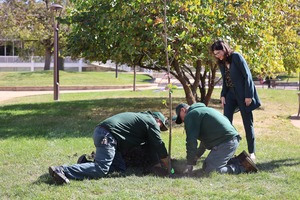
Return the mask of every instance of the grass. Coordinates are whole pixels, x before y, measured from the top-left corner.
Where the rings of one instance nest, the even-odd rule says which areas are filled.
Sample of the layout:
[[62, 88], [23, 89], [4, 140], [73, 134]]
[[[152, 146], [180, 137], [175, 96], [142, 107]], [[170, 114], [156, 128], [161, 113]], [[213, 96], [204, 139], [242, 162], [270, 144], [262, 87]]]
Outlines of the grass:
[[[168, 116], [168, 109], [163, 103], [169, 95], [165, 92], [149, 90], [134, 92], [126, 91], [100, 92], [73, 94], [62, 94], [59, 102], [53, 102], [53, 95], [30, 96], [4, 102], [0, 108], [0, 152], [2, 156], [0, 167], [0, 193], [1, 199], [250, 199], [299, 199], [300, 173], [300, 164], [299, 145], [300, 129], [291, 125], [289, 117], [297, 112], [297, 91], [258, 89], [259, 95], [263, 103], [262, 107], [254, 112], [255, 127], [257, 142], [257, 164], [260, 170], [258, 174], [223, 175], [215, 174], [208, 176], [203, 176], [198, 172], [201, 167], [203, 158], [197, 163], [195, 177], [171, 178], [162, 178], [151, 176], [141, 176], [138, 171], [129, 170], [126, 177], [118, 177], [114, 176], [97, 180], [71, 181], [70, 185], [56, 186], [48, 173], [48, 165], [75, 164], [79, 155], [92, 152], [94, 148], [91, 136], [94, 128], [101, 120], [119, 112], [130, 111], [159, 110]], [[185, 135], [182, 126], [172, 126], [172, 157], [184, 162], [185, 158]], [[243, 138], [238, 149], [237, 154], [246, 148], [246, 141], [240, 114], [235, 114], [234, 124]], [[180, 102], [184, 101], [184, 95], [182, 90], [178, 89], [173, 93], [173, 108]], [[221, 111], [218, 100], [220, 89], [215, 89], [211, 106]], [[163, 132], [162, 137], [168, 147], [169, 136], [168, 132]]]
[[277, 78], [284, 82], [299, 82], [299, 72], [297, 75], [297, 73], [292, 75], [288, 75], [282, 74], [284, 75], [279, 75], [275, 78]]
[[[61, 87], [62, 86], [101, 86], [109, 84], [110, 85], [124, 85], [128, 84], [133, 85], [133, 74], [129, 73], [119, 72], [117, 79], [114, 72], [76, 72], [60, 71], [59, 78]], [[53, 86], [53, 70], [50, 71], [25, 72], [0, 72], [0, 86]], [[136, 79], [136, 84], [146, 84], [151, 81], [151, 77], [147, 75], [143, 74], [137, 74]]]

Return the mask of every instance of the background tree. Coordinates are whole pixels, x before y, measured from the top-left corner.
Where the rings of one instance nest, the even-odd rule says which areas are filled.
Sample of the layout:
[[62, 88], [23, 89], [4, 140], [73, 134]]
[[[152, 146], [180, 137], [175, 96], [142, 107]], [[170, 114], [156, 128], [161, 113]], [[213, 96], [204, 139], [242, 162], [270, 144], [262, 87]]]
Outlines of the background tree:
[[[179, 0], [177, 1], [168, 1], [167, 16], [168, 39], [171, 71], [169, 72], [182, 83], [186, 96], [187, 102], [191, 104], [198, 101], [208, 104], [214, 87], [218, 69], [209, 51], [209, 47], [216, 38], [223, 38], [228, 40], [233, 47], [244, 55], [254, 75], [266, 73], [266, 71], [274, 73], [289, 69], [293, 72], [293, 67], [286, 65], [288, 61], [284, 61], [285, 49], [284, 41], [299, 41], [299, 37], [295, 33], [297, 19], [288, 16], [298, 16], [299, 3], [295, 0], [273, 1], [213, 1]], [[125, 63], [132, 66], [137, 65], [144, 68], [155, 70], [166, 71], [163, 36], [163, 3], [159, 0], [128, 1], [114, 0], [80, 1], [73, 1], [75, 9], [70, 9], [66, 21], [73, 28], [68, 38], [68, 51], [74, 57], [82, 57], [91, 60], [104, 62], [109, 59], [119, 63]], [[293, 30], [294, 32], [285, 36], [279, 27], [284, 27], [284, 30]], [[299, 53], [299, 49], [296, 48], [297, 42], [291, 43], [289, 48]], [[297, 58], [290, 54], [289, 62]]]
[[[19, 52], [21, 57], [27, 57], [33, 54], [37, 56], [45, 56], [45, 61], [44, 70], [50, 70], [51, 57], [53, 53], [53, 45], [54, 41], [53, 30], [53, 22], [52, 13], [50, 9], [51, 2], [47, 0], [41, 1], [32, 0], [24, 1], [9, 0], [5, 0], [1, 2], [0, 12], [2, 19], [0, 23], [0, 27], [2, 27], [1, 36], [3, 38], [12, 39], [16, 39], [22, 41], [23, 45]], [[66, 27], [60, 27], [60, 46], [62, 49], [64, 42], [64, 38], [62, 37], [67, 29]], [[61, 1], [59, 0], [55, 2], [64, 5], [64, 7], [68, 5], [68, 1]]]
[[246, 60], [250, 63], [251, 69], [254, 75], [276, 74], [282, 72], [286, 72], [290, 73], [295, 71], [300, 68], [299, 62], [297, 63], [299, 56], [299, 35], [297, 33], [300, 28], [299, 25], [299, 9], [300, 5], [298, 1], [293, 0], [291, 1], [272, 1], [254, 2], [248, 1], [234, 8], [238, 8], [237, 12], [233, 12], [232, 14], [237, 13], [243, 17], [236, 17], [238, 26], [236, 26], [237, 31], [234, 31], [239, 34], [234, 39], [234, 44], [239, 44], [237, 47], [238, 50], [245, 53]]

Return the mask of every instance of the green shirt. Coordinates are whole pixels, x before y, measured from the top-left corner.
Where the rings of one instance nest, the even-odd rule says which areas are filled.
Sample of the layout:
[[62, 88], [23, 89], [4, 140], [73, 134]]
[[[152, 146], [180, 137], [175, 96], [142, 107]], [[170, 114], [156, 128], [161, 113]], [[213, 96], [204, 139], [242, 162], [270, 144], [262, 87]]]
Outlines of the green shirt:
[[100, 126], [106, 129], [114, 136], [118, 143], [118, 151], [125, 152], [136, 146], [141, 145], [145, 143], [149, 144], [152, 149], [155, 149], [160, 158], [165, 158], [167, 155], [167, 151], [165, 145], [160, 136], [160, 128], [155, 119], [150, 111], [145, 112], [136, 112], [138, 113], [130, 112], [126, 112], [115, 115], [101, 122], [99, 125]]
[[197, 139], [201, 141], [207, 149], [211, 149], [215, 146], [228, 141], [234, 137], [238, 135], [238, 133], [235, 128], [231, 125], [230, 121], [222, 114], [218, 111], [212, 108], [207, 107], [202, 103], [196, 103], [191, 105], [184, 119], [184, 123], [186, 134], [186, 142], [187, 160], [188, 164], [195, 164], [194, 159], [196, 155], [198, 143]]

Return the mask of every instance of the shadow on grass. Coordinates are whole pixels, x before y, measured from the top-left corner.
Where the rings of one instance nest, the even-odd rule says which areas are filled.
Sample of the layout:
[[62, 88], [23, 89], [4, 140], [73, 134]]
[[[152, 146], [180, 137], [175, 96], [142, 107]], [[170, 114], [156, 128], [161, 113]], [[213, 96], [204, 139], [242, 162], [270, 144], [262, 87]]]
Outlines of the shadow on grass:
[[[258, 163], [257, 166], [259, 170], [258, 173], [261, 172], [265, 171], [266, 172], [271, 172], [276, 169], [282, 167], [291, 167], [300, 166], [300, 158], [287, 158], [289, 159], [285, 159], [273, 160], [268, 162]], [[209, 175], [204, 173], [205, 172], [201, 169], [196, 169], [198, 170], [194, 170], [190, 176], [191, 177], [209, 177]], [[187, 177], [182, 174], [178, 173], [177, 176], [178, 178], [183, 177]], [[186, 161], [184, 160], [180, 160], [181, 164], [179, 166], [186, 163]], [[200, 159], [202, 160], [201, 162], [202, 164], [205, 158]]]
[[1, 107], [0, 112], [0, 138], [3, 139], [11, 137], [58, 138], [83, 137], [91, 137], [95, 126], [103, 120], [115, 114], [128, 111], [137, 112], [149, 110], [155, 111], [168, 112], [167, 108], [162, 103], [165, 98], [123, 98], [121, 99], [111, 99], [89, 100], [79, 101], [59, 102], [11, 105]]
[[296, 116], [289, 116], [288, 119], [293, 120], [299, 120], [300, 122], [300, 115], [299, 117], [295, 115]]
[[45, 183], [43, 184], [54, 185], [56, 184], [54, 180], [50, 175], [51, 174], [46, 173], [44, 174], [41, 175], [41, 177], [40, 175], [36, 181], [32, 182], [32, 184], [39, 185]]
[[[131, 176], [133, 175], [141, 177], [146, 176], [158, 176], [162, 177], [178, 179], [179, 178], [201, 178], [208, 177], [211, 175], [204, 173], [203, 169], [198, 169], [194, 170], [191, 174], [187, 175], [188, 174], [183, 174], [183, 171], [185, 167], [186, 161], [185, 159], [176, 160], [172, 160], [172, 167], [176, 173], [172, 174], [163, 175], [159, 174], [159, 175], [152, 173], [145, 173], [145, 169], [141, 167], [130, 167], [125, 171], [127, 172], [123, 173], [114, 172], [103, 178], [123, 178], [127, 176]], [[268, 162], [256, 164], [259, 169], [259, 172], [264, 171], [270, 172], [277, 168], [285, 166], [286, 167], [290, 167], [300, 165], [300, 158], [297, 158], [293, 159], [285, 159], [275, 160]], [[55, 185], [54, 179], [47, 173], [41, 175], [37, 180], [32, 183], [37, 185], [43, 183], [51, 185]], [[200, 159], [203, 161], [204, 159], [205, 158]]]
[[284, 167], [300, 166], [300, 158], [288, 158], [286, 159], [273, 160], [271, 161], [262, 163], [258, 163], [257, 166], [259, 169], [259, 171], [272, 171], [277, 168]]
[[[188, 175], [183, 174], [183, 171], [185, 167], [186, 161], [185, 159], [177, 160], [179, 159], [173, 160], [172, 158], [172, 167], [175, 173], [171, 174], [170, 172], [168, 175], [167, 171], [157, 169], [149, 171], [150, 168], [146, 168], [141, 166], [133, 167], [129, 167], [127, 168], [125, 173], [113, 172], [109, 173], [106, 177], [100, 178], [98, 180], [109, 178], [125, 178], [131, 176], [145, 177], [146, 176], [153, 176], [167, 178], [175, 178], [173, 179], [180, 178], [188, 177], [192, 178], [207, 177], [208, 175], [203, 173], [201, 169], [197, 170], [194, 170], [192, 174]], [[45, 184], [52, 185], [56, 185], [56, 184], [53, 178], [48, 173], [44, 173], [46, 174], [43, 174], [35, 181], [31, 184], [37, 184], [37, 185], [45, 183]], [[81, 181], [79, 180], [70, 180], [73, 181]]]
[[[0, 138], [3, 139], [13, 137], [22, 138], [52, 138], [91, 137], [95, 126], [103, 120], [115, 114], [123, 112], [138, 112], [150, 110], [153, 111], [159, 111], [168, 116], [168, 108], [162, 103], [167, 99], [162, 97], [154, 98], [143, 98], [119, 98], [91, 100], [43, 103], [25, 104], [9, 105], [0, 107]], [[182, 102], [182, 98], [173, 98], [173, 109], [178, 105], [178, 103]], [[212, 108], [217, 101], [212, 100]]]
[[[167, 99], [162, 97], [146, 98], [139, 97], [137, 98], [112, 98], [93, 100], [70, 101], [66, 102], [37, 103], [29, 104], [23, 104], [9, 105], [0, 107], [0, 138], [4, 139], [12, 137], [22, 138], [20, 137], [29, 138], [52, 138], [91, 137], [95, 126], [103, 120], [115, 114], [128, 111], [137, 112], [149, 110], [154, 111], [160, 111], [168, 117], [168, 109], [163, 103]], [[173, 98], [172, 103], [173, 103], [172, 107], [175, 108], [182, 100], [182, 98]], [[219, 100], [211, 100], [210, 106], [216, 108], [220, 107]]]

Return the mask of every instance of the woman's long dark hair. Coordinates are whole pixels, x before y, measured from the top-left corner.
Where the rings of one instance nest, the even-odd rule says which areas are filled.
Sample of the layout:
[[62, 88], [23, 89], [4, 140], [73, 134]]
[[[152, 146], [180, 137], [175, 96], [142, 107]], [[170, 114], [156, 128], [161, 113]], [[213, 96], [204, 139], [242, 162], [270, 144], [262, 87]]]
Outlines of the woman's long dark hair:
[[223, 40], [216, 40], [211, 46], [211, 51], [213, 54], [213, 51], [218, 50], [223, 50], [224, 52], [224, 58], [225, 56], [224, 60], [219, 60], [218, 58], [218, 64], [223, 64], [224, 66], [225, 62], [231, 63], [231, 56], [233, 52], [233, 51], [228, 44], [228, 43]]

